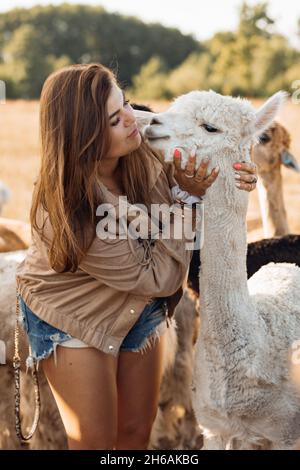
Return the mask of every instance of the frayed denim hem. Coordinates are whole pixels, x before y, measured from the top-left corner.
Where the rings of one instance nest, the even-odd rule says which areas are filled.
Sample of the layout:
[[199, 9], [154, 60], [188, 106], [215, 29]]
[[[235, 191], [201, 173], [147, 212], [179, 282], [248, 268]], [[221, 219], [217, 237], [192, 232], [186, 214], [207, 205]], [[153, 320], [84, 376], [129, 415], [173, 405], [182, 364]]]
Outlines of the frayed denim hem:
[[145, 338], [140, 346], [136, 348], [128, 347], [129, 348], [123, 347], [120, 348], [120, 352], [134, 352], [144, 354], [150, 350], [155, 344], [157, 339], [159, 341], [161, 337], [166, 331], [169, 326], [166, 320], [162, 322], [157, 326], [151, 330], [146, 338]]
[[57, 357], [56, 352], [57, 346], [62, 345], [63, 342], [67, 341], [72, 338], [69, 334], [70, 338], [63, 338], [63, 340], [58, 332], [54, 334], [50, 336], [51, 341], [53, 341], [52, 345], [49, 349], [44, 351], [41, 355], [36, 356], [38, 355], [32, 353], [31, 346], [29, 346], [29, 354], [26, 360], [26, 373], [29, 368], [33, 368], [34, 363], [34, 359], [36, 361], [37, 369], [38, 371], [40, 361], [49, 358], [53, 352], [54, 358], [54, 363], [56, 367], [57, 365]]

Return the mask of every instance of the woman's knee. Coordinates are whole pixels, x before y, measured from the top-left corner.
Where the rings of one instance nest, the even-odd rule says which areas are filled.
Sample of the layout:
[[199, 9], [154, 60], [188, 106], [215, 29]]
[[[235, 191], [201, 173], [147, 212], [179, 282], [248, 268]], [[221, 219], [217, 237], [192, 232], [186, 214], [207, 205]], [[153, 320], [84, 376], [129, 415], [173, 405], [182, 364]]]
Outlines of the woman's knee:
[[115, 448], [117, 440], [117, 423], [115, 419], [108, 420], [108, 419], [103, 420], [100, 416], [95, 415], [95, 419], [83, 419], [79, 421], [72, 419], [71, 420], [65, 419], [64, 423], [68, 441], [68, 446], [70, 450], [112, 450]]
[[135, 445], [139, 448], [144, 448], [146, 449], [149, 442], [153, 424], [155, 419], [155, 415], [153, 418], [144, 422], [142, 416], [138, 423], [129, 423], [119, 424], [118, 430], [117, 445], [117, 449], [126, 446], [126, 444], [130, 445], [130, 448]]

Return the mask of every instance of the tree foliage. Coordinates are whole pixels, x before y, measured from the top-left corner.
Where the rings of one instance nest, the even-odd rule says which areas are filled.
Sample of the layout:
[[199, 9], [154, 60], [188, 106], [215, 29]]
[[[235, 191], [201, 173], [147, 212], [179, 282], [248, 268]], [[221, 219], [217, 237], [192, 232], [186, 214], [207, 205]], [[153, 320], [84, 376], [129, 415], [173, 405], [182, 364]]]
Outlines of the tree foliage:
[[[194, 89], [213, 89], [218, 92], [225, 94], [247, 96], [267, 96], [281, 89], [293, 92], [293, 82], [300, 79], [300, 52], [291, 46], [286, 37], [277, 33], [275, 23], [268, 13], [268, 6], [266, 2], [251, 6], [244, 2], [240, 8], [239, 23], [235, 32], [218, 32], [204, 44], [204, 50], [199, 53], [193, 53], [182, 63], [166, 75], [166, 84], [162, 83], [161, 87], [164, 91], [164, 96], [169, 95], [173, 96], [187, 92]], [[146, 93], [148, 98], [149, 92], [149, 86]], [[299, 36], [300, 34], [300, 19], [299, 21]]]
[[[46, 77], [53, 71], [67, 64], [101, 62], [114, 70], [122, 84], [130, 88], [130, 93], [140, 100], [168, 98], [196, 89], [213, 89], [224, 94], [256, 96], [266, 96], [282, 88], [291, 92], [293, 82], [300, 79], [300, 51], [292, 47], [285, 36], [278, 34], [275, 21], [269, 14], [267, 1], [251, 6], [245, 2], [240, 5], [239, 23], [235, 31], [219, 32], [204, 43], [197, 42], [192, 36], [181, 34], [179, 30], [165, 27], [159, 24], [146, 24], [136, 18], [108, 12], [102, 7], [81, 5], [37, 6], [29, 9], [19, 8], [0, 14], [0, 79], [6, 82], [8, 97], [37, 98]], [[300, 38], [300, 18], [298, 22]]]
[[38, 97], [43, 82], [49, 73], [65, 64], [72, 63], [81, 63], [100, 62], [114, 69], [123, 83], [130, 85], [132, 81], [132, 77], [139, 72], [141, 66], [148, 62], [154, 54], [164, 62], [166, 70], [171, 70], [182, 62], [190, 53], [201, 50], [201, 45], [192, 36], [184, 35], [178, 30], [174, 28], [166, 28], [159, 24], [153, 24], [147, 25], [135, 17], [129, 17], [106, 12], [102, 7], [79, 5], [71, 5], [66, 3], [59, 6], [37, 6], [29, 9], [19, 8], [0, 14], [0, 78], [8, 81], [10, 90], [16, 95], [28, 98]]

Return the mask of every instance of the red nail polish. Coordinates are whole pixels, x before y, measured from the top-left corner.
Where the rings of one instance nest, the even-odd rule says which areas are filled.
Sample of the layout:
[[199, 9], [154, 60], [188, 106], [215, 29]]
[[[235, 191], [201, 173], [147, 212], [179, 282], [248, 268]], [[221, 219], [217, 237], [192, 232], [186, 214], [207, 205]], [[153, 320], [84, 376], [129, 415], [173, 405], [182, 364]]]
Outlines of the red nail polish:
[[174, 152], [174, 154], [173, 154], [175, 158], [181, 157], [180, 156], [181, 154], [179, 150], [177, 149], [175, 149]]
[[235, 168], [239, 170], [240, 168], [241, 170], [241, 164], [239, 163], [237, 163], [233, 165], [234, 167]]

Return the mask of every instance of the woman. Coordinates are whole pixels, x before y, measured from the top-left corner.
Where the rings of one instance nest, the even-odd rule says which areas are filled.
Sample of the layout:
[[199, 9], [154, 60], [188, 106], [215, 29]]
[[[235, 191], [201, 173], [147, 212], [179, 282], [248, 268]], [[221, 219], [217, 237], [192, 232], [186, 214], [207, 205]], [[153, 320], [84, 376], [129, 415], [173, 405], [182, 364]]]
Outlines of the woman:
[[[42, 362], [44, 371], [56, 401], [67, 435], [69, 449], [147, 449], [151, 428], [156, 415], [161, 378], [165, 331], [176, 304], [180, 299], [183, 282], [190, 262], [191, 252], [185, 249], [186, 235], [182, 239], [164, 238], [158, 233], [158, 239], [120, 237], [104, 239], [96, 235], [96, 209], [102, 203], [111, 203], [113, 207], [117, 206], [119, 196], [127, 197], [129, 204], [142, 203], [150, 210], [151, 203], [166, 203], [170, 206], [174, 203], [170, 187], [176, 183], [155, 154], [144, 143], [137, 129], [133, 111], [111, 71], [99, 64], [69, 66], [49, 76], [43, 87], [40, 105], [41, 167], [34, 191], [31, 210], [32, 244], [24, 261], [17, 270], [17, 284], [24, 326], [28, 335], [32, 357]], [[195, 158], [191, 156], [186, 170], [181, 172], [177, 157], [175, 176], [181, 187], [196, 196], [201, 196], [217, 177], [217, 169], [206, 175], [207, 163], [203, 162], [195, 172]], [[253, 180], [255, 171], [250, 165], [242, 164], [240, 169], [252, 174], [240, 174], [240, 189], [250, 190], [254, 188]], [[185, 212], [185, 221], [195, 228], [195, 209], [189, 207]], [[177, 214], [183, 210], [181, 204], [175, 203]]]

